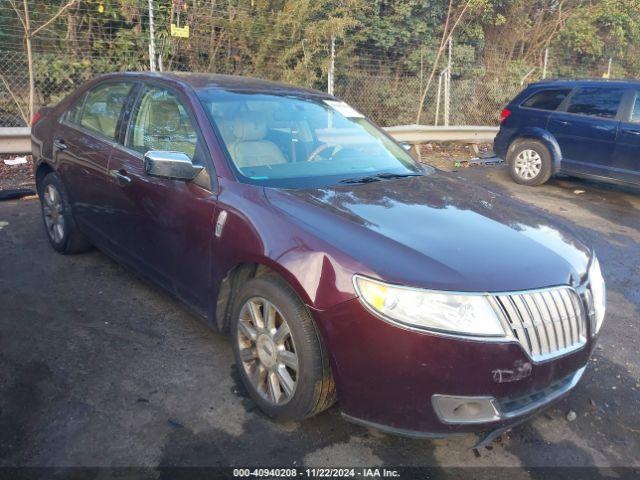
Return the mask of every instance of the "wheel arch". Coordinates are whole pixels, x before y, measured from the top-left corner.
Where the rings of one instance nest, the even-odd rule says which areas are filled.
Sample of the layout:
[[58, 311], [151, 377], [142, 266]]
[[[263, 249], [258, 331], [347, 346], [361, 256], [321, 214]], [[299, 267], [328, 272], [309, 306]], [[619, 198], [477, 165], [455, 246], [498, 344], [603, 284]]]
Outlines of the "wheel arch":
[[562, 155], [560, 147], [554, 136], [549, 132], [541, 128], [533, 127], [529, 128], [526, 128], [519, 132], [509, 145], [507, 157], [519, 143], [528, 140], [540, 141], [547, 149], [551, 155], [552, 165], [552, 173], [554, 174], [560, 172]]
[[37, 167], [35, 172], [35, 176], [36, 188], [40, 194], [40, 188], [42, 181], [46, 175], [55, 171], [53, 167], [47, 162], [43, 161]]
[[294, 275], [279, 264], [268, 259], [264, 259], [259, 261], [250, 261], [238, 263], [230, 268], [219, 282], [216, 302], [214, 310], [214, 324], [217, 329], [222, 332], [227, 332], [230, 324], [232, 310], [235, 297], [240, 291], [243, 285], [248, 281], [254, 278], [270, 274], [276, 275], [286, 284], [290, 287], [304, 304], [308, 307], [311, 302], [307, 293], [300, 283], [296, 279]]

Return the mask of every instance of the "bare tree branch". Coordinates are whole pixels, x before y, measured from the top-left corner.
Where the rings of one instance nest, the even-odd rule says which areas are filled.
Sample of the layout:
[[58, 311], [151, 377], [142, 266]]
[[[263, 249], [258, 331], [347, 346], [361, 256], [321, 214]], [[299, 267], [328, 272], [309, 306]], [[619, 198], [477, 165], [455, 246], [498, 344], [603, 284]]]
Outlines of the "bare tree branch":
[[9, 0], [10, 5], [11, 5], [15, 12], [22, 25], [26, 36], [27, 28], [26, 24], [15, 2], [15, 0]]
[[27, 125], [30, 123], [30, 119], [23, 109], [17, 97], [12, 90], [9, 84], [4, 75], [0, 73], [0, 79], [9, 93], [11, 97], [15, 103], [23, 120], [24, 120]]
[[440, 45], [434, 60], [433, 66], [425, 87], [421, 95], [416, 116], [416, 124], [419, 124], [421, 119], [423, 109], [427, 94], [430, 88], [438, 66], [438, 63], [448, 43], [452, 36], [454, 31], [462, 19], [473, 0], [468, 0], [458, 15], [451, 28], [448, 28], [450, 22], [450, 18], [452, 10], [452, 0], [450, 0], [445, 24], [445, 28], [442, 35]]
[[61, 15], [69, 8], [75, 4], [78, 0], [70, 0], [67, 4], [60, 8], [56, 14], [43, 24], [38, 27], [31, 32], [32, 37], [45, 28], [54, 21]]

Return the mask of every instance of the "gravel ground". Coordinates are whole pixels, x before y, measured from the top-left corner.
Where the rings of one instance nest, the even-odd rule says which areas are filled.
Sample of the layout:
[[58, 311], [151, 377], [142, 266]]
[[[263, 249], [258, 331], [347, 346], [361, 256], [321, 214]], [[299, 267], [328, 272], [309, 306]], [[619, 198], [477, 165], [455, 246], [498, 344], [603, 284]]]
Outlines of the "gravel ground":
[[[571, 394], [542, 415], [504, 435], [500, 440], [476, 453], [469, 448], [479, 439], [474, 434], [437, 441], [402, 439], [349, 424], [341, 418], [336, 407], [302, 423], [275, 423], [261, 414], [240, 386], [227, 338], [208, 329], [178, 303], [143, 282], [98, 251], [69, 257], [55, 254], [46, 241], [36, 199], [0, 201], [0, 466], [285, 466], [434, 466], [433, 476], [453, 477], [448, 467], [510, 466], [508, 478], [548, 478], [550, 473], [532, 467], [593, 466], [608, 470], [590, 470], [590, 475], [640, 475], [640, 372], [638, 314], [640, 310], [640, 195], [634, 191], [575, 180], [555, 180], [539, 188], [523, 188], [512, 183], [503, 167], [475, 167], [452, 173], [543, 208], [580, 232], [597, 250], [609, 287], [609, 310], [598, 347], [582, 381]], [[494, 478], [495, 470], [477, 470], [476, 478]]]

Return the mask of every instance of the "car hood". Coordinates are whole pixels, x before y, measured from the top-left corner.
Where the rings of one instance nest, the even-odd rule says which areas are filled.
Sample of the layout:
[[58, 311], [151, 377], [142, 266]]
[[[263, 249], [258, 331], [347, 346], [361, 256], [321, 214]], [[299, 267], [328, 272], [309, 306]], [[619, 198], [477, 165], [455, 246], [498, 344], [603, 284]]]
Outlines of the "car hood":
[[290, 218], [359, 263], [361, 274], [374, 276], [390, 282], [418, 287], [455, 291], [498, 292], [524, 290], [559, 285], [577, 285], [584, 280], [591, 254], [588, 248], [565, 228], [560, 228], [543, 212], [503, 195], [443, 173], [360, 184], [298, 190], [265, 189], [266, 195], [272, 205]]

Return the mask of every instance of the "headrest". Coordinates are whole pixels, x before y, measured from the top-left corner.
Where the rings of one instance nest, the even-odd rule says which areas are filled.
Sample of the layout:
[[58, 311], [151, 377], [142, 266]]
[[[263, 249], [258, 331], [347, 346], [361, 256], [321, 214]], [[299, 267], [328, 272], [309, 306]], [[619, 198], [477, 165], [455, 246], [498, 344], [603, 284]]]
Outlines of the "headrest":
[[235, 119], [233, 131], [234, 136], [240, 141], [255, 141], [263, 139], [265, 137], [267, 130], [266, 122], [263, 116], [255, 112], [250, 113], [244, 113]]
[[173, 133], [180, 129], [181, 121], [180, 109], [176, 101], [172, 99], [153, 99], [149, 108], [149, 126], [156, 129], [156, 133], [162, 133], [166, 134]]
[[106, 109], [107, 113], [117, 116], [119, 115], [127, 96], [127, 93], [110, 92], [107, 96], [106, 101]]

